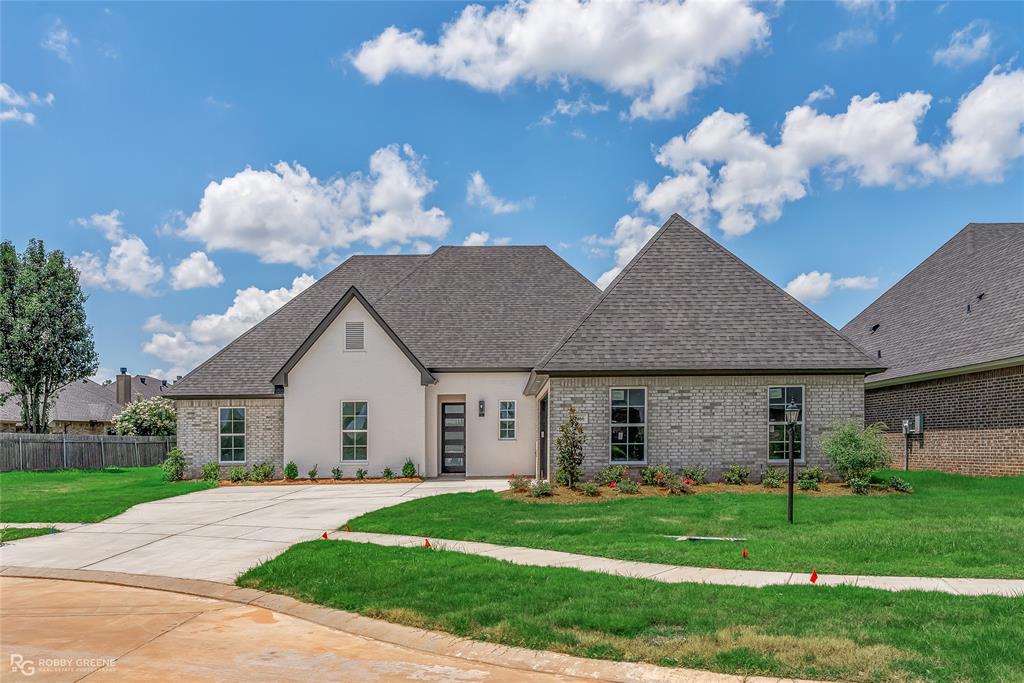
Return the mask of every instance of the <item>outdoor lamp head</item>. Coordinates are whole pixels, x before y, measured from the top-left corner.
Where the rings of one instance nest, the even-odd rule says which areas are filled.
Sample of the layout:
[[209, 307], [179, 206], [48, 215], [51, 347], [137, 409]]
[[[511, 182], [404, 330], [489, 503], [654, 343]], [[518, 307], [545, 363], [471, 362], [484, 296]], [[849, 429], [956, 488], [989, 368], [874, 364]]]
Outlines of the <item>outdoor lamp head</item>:
[[795, 423], [799, 421], [800, 417], [800, 407], [792, 401], [785, 407], [785, 418], [788, 423]]

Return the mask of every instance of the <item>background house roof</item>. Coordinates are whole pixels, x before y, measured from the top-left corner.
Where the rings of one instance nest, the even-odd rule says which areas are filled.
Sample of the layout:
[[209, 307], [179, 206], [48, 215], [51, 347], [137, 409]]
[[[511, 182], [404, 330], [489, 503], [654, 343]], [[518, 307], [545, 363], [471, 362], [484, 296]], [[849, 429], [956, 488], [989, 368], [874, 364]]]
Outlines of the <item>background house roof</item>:
[[[164, 381], [155, 377], [143, 375], [134, 375], [131, 379], [131, 400], [133, 401], [152, 398], [156, 396], [164, 395], [170, 388], [170, 384], [164, 384]], [[110, 394], [116, 398], [116, 382], [111, 382], [102, 386], [104, 389], [108, 390]]]
[[847, 372], [869, 372], [881, 366], [816, 315], [680, 216], [674, 214], [625, 268], [582, 320], [540, 365], [537, 372], [635, 372], [668, 371], [704, 372], [813, 370]]
[[[118, 413], [120, 408], [115, 399], [114, 394], [92, 380], [86, 379], [68, 384], [59, 394], [50, 415], [51, 421], [100, 422], [111, 422], [114, 415]], [[20, 399], [15, 396], [0, 405], [0, 421], [21, 423]], [[9, 383], [0, 381], [0, 394], [10, 390]]]
[[532, 368], [600, 291], [546, 246], [505, 246], [501, 247], [442, 247], [429, 256], [353, 256], [172, 386], [168, 396], [273, 395], [273, 378], [350, 287], [355, 286], [424, 365], [431, 369], [491, 369]]
[[882, 353], [880, 361], [889, 369], [868, 379], [868, 384], [1024, 356], [1024, 223], [972, 223], [965, 227], [845, 326], [842, 332], [870, 354]]

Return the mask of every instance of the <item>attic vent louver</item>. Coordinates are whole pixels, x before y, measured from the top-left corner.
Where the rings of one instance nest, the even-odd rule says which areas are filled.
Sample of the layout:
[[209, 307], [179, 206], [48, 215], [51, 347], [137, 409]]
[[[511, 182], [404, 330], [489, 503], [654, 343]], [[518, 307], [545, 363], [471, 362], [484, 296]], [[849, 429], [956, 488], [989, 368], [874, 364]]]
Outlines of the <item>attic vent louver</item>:
[[351, 351], [364, 350], [364, 322], [345, 322], [345, 351]]

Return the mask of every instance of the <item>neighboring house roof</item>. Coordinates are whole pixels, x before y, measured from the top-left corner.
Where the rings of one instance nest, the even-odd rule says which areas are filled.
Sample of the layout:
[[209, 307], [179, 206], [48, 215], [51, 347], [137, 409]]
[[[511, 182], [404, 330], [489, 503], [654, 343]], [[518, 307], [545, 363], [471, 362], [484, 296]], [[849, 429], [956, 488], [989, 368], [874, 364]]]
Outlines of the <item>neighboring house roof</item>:
[[881, 361], [889, 369], [868, 379], [869, 385], [936, 373], [954, 374], [948, 371], [1024, 357], [1024, 223], [970, 223], [842, 328], [843, 333], [871, 355], [881, 351]]
[[867, 373], [879, 371], [882, 362], [873, 360], [822, 319], [690, 223], [675, 213], [625, 268], [566, 337], [548, 355], [536, 371], [545, 374], [603, 374], [762, 372], [832, 372]]
[[201, 396], [274, 396], [274, 377], [353, 286], [359, 291], [423, 366], [432, 370], [531, 369], [599, 293], [598, 289], [546, 246], [501, 246], [497, 247], [441, 247], [429, 256], [354, 255], [173, 385], [166, 394], [172, 397]]
[[[164, 384], [162, 380], [155, 377], [143, 375], [133, 375], [132, 380], [131, 401], [147, 399], [163, 395], [170, 389], [170, 384]], [[103, 385], [116, 399], [116, 381]]]
[[[70, 384], [61, 390], [53, 407], [50, 412], [50, 421], [89, 422], [110, 422], [120, 409], [113, 395], [104, 387], [89, 379], [85, 379]], [[20, 398], [14, 395], [0, 406], [0, 422], [21, 422]], [[10, 384], [0, 381], [0, 394], [10, 390]]]

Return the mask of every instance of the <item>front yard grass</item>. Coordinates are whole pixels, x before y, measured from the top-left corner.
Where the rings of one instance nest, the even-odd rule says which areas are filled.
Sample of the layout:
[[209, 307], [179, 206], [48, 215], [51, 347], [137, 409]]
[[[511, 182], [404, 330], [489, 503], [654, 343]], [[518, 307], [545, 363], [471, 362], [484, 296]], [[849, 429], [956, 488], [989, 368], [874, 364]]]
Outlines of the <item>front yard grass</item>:
[[14, 527], [0, 527], [0, 542], [8, 542], [37, 536], [46, 535], [52, 533], [50, 528], [36, 528]]
[[152, 501], [214, 487], [215, 483], [197, 481], [165, 482], [160, 466], [140, 468], [110, 468], [99, 470], [66, 470], [35, 472], [16, 471], [0, 473], [0, 523], [31, 522], [96, 522], [116, 515], [139, 503]]
[[[931, 472], [893, 472], [913, 483], [914, 494], [855, 496], [796, 496], [794, 526], [786, 522], [786, 497], [773, 493], [720, 494], [635, 498], [620, 493], [614, 500], [572, 504], [534, 504], [511, 499], [489, 491], [431, 496], [369, 513], [348, 522], [353, 531], [392, 533], [550, 549], [622, 559], [695, 566], [851, 574], [1003, 578], [1024, 578], [1024, 477], [978, 478]], [[683, 535], [746, 537], [744, 543], [680, 542], [668, 537]], [[742, 558], [742, 546], [748, 549], [749, 559]]]
[[785, 586], [760, 589], [696, 584], [668, 584], [566, 569], [519, 566], [488, 558], [443, 551], [318, 540], [295, 545], [280, 556], [245, 573], [237, 585], [290, 595], [298, 599], [391, 621], [501, 644], [556, 651], [586, 657], [647, 662], [740, 674], [855, 681], [1024, 681], [1024, 598], [968, 597], [919, 592], [894, 593], [849, 587]]

